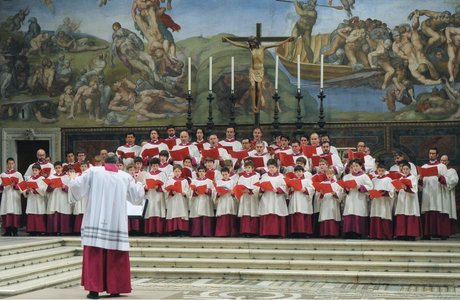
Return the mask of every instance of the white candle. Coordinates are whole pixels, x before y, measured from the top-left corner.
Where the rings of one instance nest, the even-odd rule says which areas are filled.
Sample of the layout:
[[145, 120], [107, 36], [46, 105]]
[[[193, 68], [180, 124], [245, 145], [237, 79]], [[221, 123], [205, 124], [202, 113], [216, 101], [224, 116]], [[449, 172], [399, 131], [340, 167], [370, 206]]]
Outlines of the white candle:
[[300, 90], [300, 55], [298, 55], [297, 58], [297, 89]]
[[320, 89], [323, 89], [323, 84], [324, 68], [324, 56], [325, 55], [321, 54], [321, 58], [320, 73]]
[[209, 57], [209, 91], [212, 92], [212, 57], [213, 56]]
[[233, 94], [234, 90], [234, 58], [232, 55], [231, 60], [231, 91]]
[[279, 90], [278, 89], [278, 73], [279, 63], [279, 59], [278, 55], [276, 55], [275, 62], [275, 91]]
[[191, 57], [188, 57], [188, 90], [190, 94], [191, 91]]

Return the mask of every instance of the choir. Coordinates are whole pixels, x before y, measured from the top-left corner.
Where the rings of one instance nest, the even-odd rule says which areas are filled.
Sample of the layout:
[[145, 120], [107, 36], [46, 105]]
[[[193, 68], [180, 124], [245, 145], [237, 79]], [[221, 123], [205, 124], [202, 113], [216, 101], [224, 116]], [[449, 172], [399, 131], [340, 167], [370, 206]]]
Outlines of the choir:
[[[145, 201], [142, 209], [129, 212], [129, 230], [131, 235], [162, 236], [249, 237], [294, 238], [321, 237], [367, 238], [383, 240], [396, 239], [410, 240], [438, 238], [446, 239], [454, 233], [457, 220], [455, 190], [458, 180], [457, 172], [450, 167], [447, 155], [440, 156], [436, 147], [429, 150], [427, 163], [421, 167], [411, 164], [398, 150], [394, 154], [394, 165], [388, 169], [383, 161], [374, 159], [363, 141], [343, 153], [332, 146], [328, 135], [320, 136], [316, 133], [292, 141], [282, 134], [270, 145], [262, 139], [262, 129], [256, 128], [253, 133], [254, 139], [235, 140], [235, 128], [227, 127], [224, 140], [220, 141], [216, 134], [211, 134], [206, 142], [203, 129], [197, 129], [195, 142], [191, 142], [187, 131], [180, 132], [179, 139], [175, 135], [175, 128], [170, 126], [167, 139], [160, 139], [160, 132], [155, 129], [150, 132], [150, 141], [144, 141], [142, 145], [136, 145], [134, 132], [125, 134], [126, 143], [110, 154], [104, 148], [93, 163], [99, 166], [104, 155], [118, 156], [118, 168], [129, 173], [136, 181], [143, 184], [145, 191]], [[6, 163], [7, 170], [0, 175], [0, 189], [1, 193], [0, 214], [5, 236], [15, 236], [22, 225], [21, 195], [26, 198], [26, 231], [31, 235], [60, 235], [79, 234], [87, 201], [69, 202], [68, 185], [74, 172], [83, 177], [87, 169], [92, 167], [82, 151], [77, 152], [77, 163], [73, 151], [66, 152], [66, 163], [56, 161], [53, 165], [45, 161], [46, 154], [41, 148], [37, 153], [37, 162], [32, 163], [23, 176], [15, 170], [15, 160], [9, 157]]]

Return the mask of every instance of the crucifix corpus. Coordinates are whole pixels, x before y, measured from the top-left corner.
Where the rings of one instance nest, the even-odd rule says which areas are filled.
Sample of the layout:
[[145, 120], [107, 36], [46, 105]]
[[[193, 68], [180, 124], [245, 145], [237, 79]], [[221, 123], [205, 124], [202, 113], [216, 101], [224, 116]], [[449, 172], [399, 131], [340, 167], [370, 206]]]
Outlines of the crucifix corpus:
[[[261, 23], [256, 23], [256, 36], [242, 37], [222, 37], [223, 42], [227, 42], [237, 47], [248, 49], [251, 53], [251, 64], [249, 68], [250, 91], [250, 95], [252, 99], [252, 103], [254, 116], [254, 126], [260, 126], [260, 107], [264, 105], [263, 87], [264, 73], [264, 53], [266, 49], [277, 47], [285, 43], [293, 41], [294, 37], [262, 37], [261, 28]], [[261, 42], [276, 42], [278, 43], [267, 45], [262, 45]]]

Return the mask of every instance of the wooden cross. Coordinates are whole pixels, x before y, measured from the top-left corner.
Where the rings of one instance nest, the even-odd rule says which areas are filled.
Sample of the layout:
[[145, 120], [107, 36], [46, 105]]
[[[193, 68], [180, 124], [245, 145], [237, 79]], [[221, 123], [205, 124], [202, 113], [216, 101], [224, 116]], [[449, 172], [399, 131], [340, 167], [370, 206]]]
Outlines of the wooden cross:
[[[262, 24], [260, 23], [256, 23], [256, 37], [260, 43], [265, 42], [281, 42], [285, 41], [291, 37], [287, 36], [289, 37], [283, 36], [269, 36], [263, 37], [262, 34]], [[246, 37], [239, 36], [235, 37], [225, 37], [229, 40], [233, 42], [248, 42], [248, 40], [252, 37]], [[255, 92], [255, 99], [253, 99], [256, 107], [258, 107], [259, 100], [261, 96], [259, 94], [258, 81], [254, 84], [256, 85]], [[254, 126], [257, 127], [260, 125], [260, 111], [258, 110], [254, 112]]]

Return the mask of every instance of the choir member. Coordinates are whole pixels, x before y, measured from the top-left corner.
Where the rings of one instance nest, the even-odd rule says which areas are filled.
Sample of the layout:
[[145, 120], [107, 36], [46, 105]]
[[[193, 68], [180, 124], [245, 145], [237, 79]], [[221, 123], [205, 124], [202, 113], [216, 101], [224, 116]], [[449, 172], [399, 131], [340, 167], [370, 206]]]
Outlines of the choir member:
[[254, 172], [254, 164], [250, 159], [244, 160], [244, 172], [240, 176], [237, 182], [237, 186], [242, 188], [243, 192], [239, 200], [238, 215], [240, 226], [240, 234], [244, 236], [254, 236], [259, 234], [259, 187], [254, 185], [255, 183], [259, 182], [260, 176], [258, 173]]
[[313, 195], [314, 191], [311, 181], [311, 177], [309, 178], [304, 175], [304, 168], [298, 164], [294, 169], [295, 176], [294, 180], [299, 180], [301, 185], [301, 189], [297, 190], [293, 187], [289, 187], [289, 203], [288, 210], [289, 214], [288, 219], [288, 233], [292, 236], [298, 237], [311, 236], [313, 233], [313, 208], [311, 195]]
[[[220, 237], [234, 237], [238, 235], [237, 222], [238, 205], [237, 201], [234, 196], [232, 191], [237, 181], [230, 178], [230, 171], [227, 167], [223, 167], [221, 171], [222, 179], [216, 181], [216, 191], [214, 199], [215, 199], [216, 213], [216, 223], [215, 236]], [[225, 192], [225, 194], [223, 194], [217, 189], [222, 188]]]
[[129, 132], [125, 133], [125, 144], [118, 147], [116, 151], [118, 157], [122, 159], [125, 166], [129, 164], [133, 163], [135, 157], [139, 156], [142, 148], [141, 146], [135, 144], [136, 138], [136, 136], [134, 132]]
[[36, 153], [37, 161], [31, 164], [30, 164], [28, 168], [24, 174], [24, 180], [28, 180], [33, 174], [32, 168], [34, 165], [38, 165], [41, 167], [41, 171], [42, 175], [46, 178], [47, 177], [52, 173], [54, 172], [52, 163], [46, 161], [46, 156], [47, 158], [46, 151], [43, 149], [38, 149]]
[[235, 128], [231, 127], [227, 127], [225, 132], [226, 138], [218, 143], [227, 150], [239, 151], [242, 150], [242, 145], [239, 141], [235, 139]]
[[[189, 212], [190, 232], [190, 236], [213, 236], [214, 222], [214, 205], [211, 197], [213, 189], [213, 180], [206, 177], [207, 170], [204, 166], [200, 165], [197, 169], [197, 177], [193, 179], [190, 185], [193, 191], [189, 204], [190, 214]], [[204, 188], [204, 191], [199, 191]]]
[[2, 193], [0, 205], [0, 213], [2, 220], [2, 226], [5, 231], [3, 236], [17, 236], [18, 230], [21, 226], [22, 209], [21, 204], [21, 195], [17, 186], [18, 183], [23, 181], [23, 177], [19, 172], [15, 170], [15, 162], [13, 158], [8, 158], [6, 161], [6, 171], [0, 174], [0, 190]]
[[[164, 186], [165, 189], [168, 193], [166, 199], [166, 209], [167, 213], [166, 216], [165, 233], [176, 235], [184, 235], [189, 233], [189, 212], [188, 197], [191, 193], [189, 185], [187, 180], [181, 177], [182, 170], [182, 166], [174, 164], [172, 177], [168, 179]], [[178, 185], [178, 189], [168, 191], [169, 188], [174, 188]]]
[[[188, 154], [192, 159], [193, 166], [195, 166], [199, 163], [200, 159], [200, 153], [197, 147], [191, 143], [189, 139], [189, 135], [187, 131], [182, 131], [180, 134], [180, 143], [175, 145], [171, 150], [172, 151], [176, 151], [181, 150], [187, 148], [188, 150]], [[182, 160], [174, 160], [171, 156], [172, 163], [182, 165]]]
[[319, 214], [318, 218], [319, 228], [319, 237], [330, 237], [337, 238], [340, 234], [340, 228], [341, 216], [340, 203], [342, 198], [343, 190], [337, 183], [335, 177], [335, 170], [331, 167], [326, 167], [324, 173], [327, 177], [319, 183], [332, 187], [331, 190], [323, 191], [317, 191], [316, 196], [319, 200]]
[[139, 154], [144, 160], [144, 164], [147, 165], [151, 159], [151, 158], [160, 156], [159, 155], [159, 154], [152, 156], [148, 154], [148, 150], [157, 148], [158, 149], [158, 153], [163, 150], [168, 151], [168, 146], [164, 143], [160, 141], [159, 136], [159, 131], [156, 129], [152, 129], [150, 132], [150, 140], [142, 146], [142, 147]]
[[44, 177], [40, 175], [41, 165], [35, 164], [31, 166], [32, 174], [27, 181], [36, 183], [38, 187], [36, 188], [28, 187], [24, 192], [25, 196], [27, 199], [26, 213], [27, 215], [27, 222], [26, 231], [31, 235], [35, 235], [44, 234], [46, 231], [46, 200], [45, 196], [46, 190], [46, 185], [43, 181]]
[[[160, 235], [164, 233], [164, 227], [166, 212], [165, 192], [162, 186], [167, 182], [167, 177], [165, 173], [159, 170], [160, 162], [159, 158], [152, 158], [150, 161], [150, 172], [145, 176], [144, 185], [146, 192], [147, 203], [144, 218], [144, 233], [148, 235]], [[149, 187], [147, 183], [148, 180], [152, 181], [153, 185]]]
[[443, 212], [449, 215], [451, 226], [450, 235], [456, 234], [457, 213], [456, 202], [456, 198], [455, 193], [458, 182], [458, 175], [455, 169], [450, 167], [449, 163], [449, 159], [447, 155], [441, 155], [440, 162], [445, 165], [446, 165], [447, 169], [445, 176], [444, 174], [445, 179], [445, 183], [441, 187], [441, 193], [443, 193]]
[[164, 172], [167, 178], [171, 177], [173, 173], [173, 166], [168, 162], [169, 158], [169, 152], [165, 150], [161, 150], [159, 154], [160, 163], [159, 168], [160, 171]]

